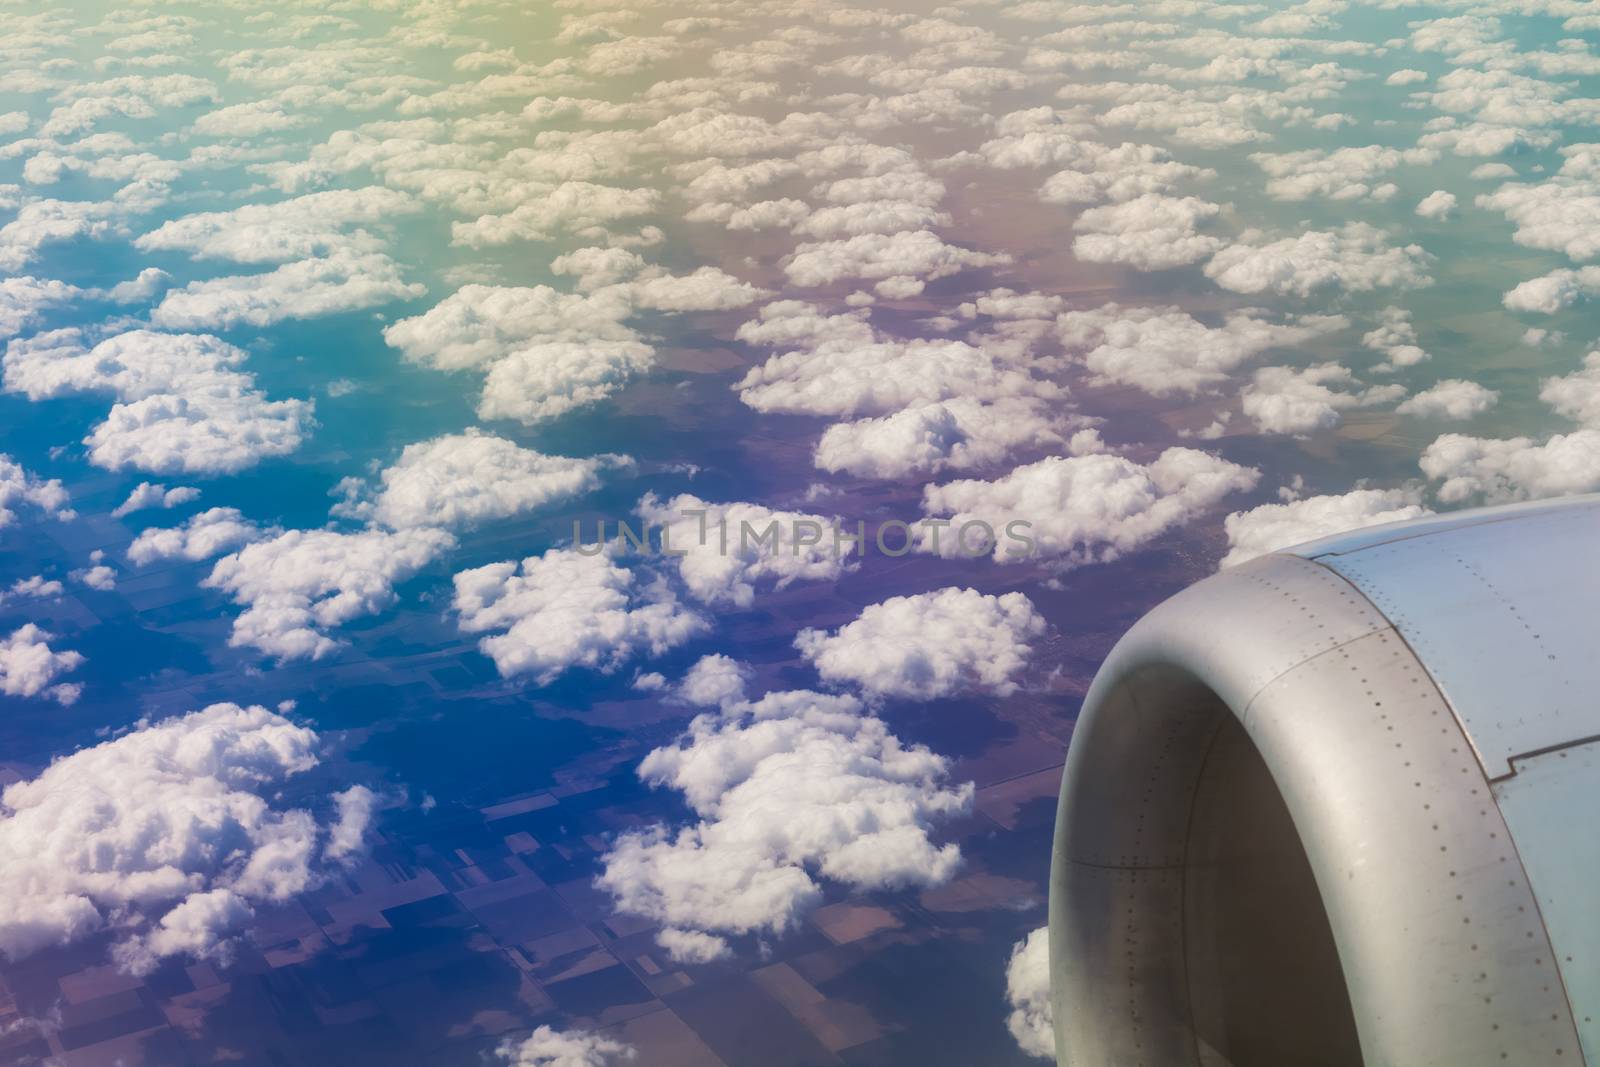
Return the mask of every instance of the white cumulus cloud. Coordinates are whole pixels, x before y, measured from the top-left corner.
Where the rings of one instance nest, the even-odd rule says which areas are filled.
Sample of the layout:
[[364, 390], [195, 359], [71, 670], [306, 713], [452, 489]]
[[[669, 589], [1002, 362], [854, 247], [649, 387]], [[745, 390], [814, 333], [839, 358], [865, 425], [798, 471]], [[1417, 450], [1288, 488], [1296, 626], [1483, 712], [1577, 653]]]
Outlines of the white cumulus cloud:
[[1514, 311], [1553, 314], [1600, 295], [1600, 266], [1588, 266], [1576, 269], [1558, 269], [1543, 276], [1520, 283], [1503, 296], [1504, 307]]
[[1600, 256], [1600, 181], [1592, 177], [1576, 178], [1563, 174], [1540, 184], [1506, 183], [1494, 192], [1476, 197], [1478, 206], [1502, 212], [1516, 227], [1512, 237], [1519, 245], [1561, 252], [1579, 263]]
[[318, 883], [329, 865], [328, 841], [341, 841], [346, 856], [359, 832], [369, 805], [344, 803], [328, 822], [309, 809], [284, 807], [278, 798], [283, 782], [316, 766], [319, 740], [315, 733], [261, 707], [216, 704], [190, 714], [153, 723], [143, 722], [127, 734], [58, 759], [36, 777], [11, 784], [0, 796], [0, 951], [13, 960], [102, 933], [110, 935], [112, 956], [123, 970], [147, 974], [162, 958], [177, 955], [226, 961], [233, 940], [260, 904], [281, 903]]
[[1086, 209], [1073, 224], [1079, 235], [1073, 242], [1073, 255], [1085, 262], [1125, 264], [1146, 271], [1166, 270], [1198, 262], [1224, 246], [1224, 240], [1199, 231], [1202, 224], [1216, 217], [1222, 209], [1216, 204], [1193, 197], [1174, 197], [1149, 192], [1131, 201]]
[[875, 282], [880, 295], [892, 298], [909, 297], [921, 292], [925, 283], [969, 269], [1010, 263], [1009, 255], [984, 253], [948, 244], [930, 230], [917, 230], [886, 234], [863, 234], [843, 240], [801, 244], [784, 268], [791, 283], [803, 287], [816, 287], [857, 279]]
[[495, 631], [478, 642], [482, 652], [493, 659], [502, 677], [530, 675], [540, 684], [548, 684], [565, 671], [577, 666], [608, 673], [641, 652], [657, 656], [708, 630], [706, 618], [680, 604], [663, 581], [640, 581], [638, 574], [617, 564], [608, 550], [587, 554], [576, 549], [553, 549], [522, 561], [496, 563], [455, 574], [453, 606], [463, 632], [478, 634]]
[[1381, 231], [1365, 223], [1351, 223], [1336, 231], [1309, 231], [1299, 236], [1261, 243], [1246, 238], [1218, 252], [1204, 270], [1221, 287], [1246, 294], [1272, 293], [1305, 297], [1329, 288], [1360, 293], [1381, 288], [1410, 288], [1432, 284], [1427, 271], [1434, 257], [1417, 245], [1393, 246]]
[[1438, 438], [1425, 449], [1418, 464], [1429, 478], [1441, 482], [1436, 492], [1441, 502], [1454, 503], [1480, 499], [1488, 503], [1502, 503], [1590, 492], [1600, 489], [1600, 430], [1581, 429], [1565, 435], [1557, 434], [1540, 443], [1528, 437], [1489, 439], [1449, 433]]
[[127, 556], [130, 561], [141, 566], [157, 561], [175, 559], [192, 562], [208, 559], [258, 539], [264, 535], [260, 527], [244, 517], [237, 508], [214, 507], [194, 515], [178, 527], [154, 527], [143, 530], [128, 547]]
[[138, 511], [154, 508], [171, 509], [198, 499], [202, 492], [198, 488], [183, 486], [171, 488], [158, 483], [142, 482], [132, 490], [127, 498], [110, 513], [114, 517], [121, 518]]
[[[615, 897], [617, 910], [655, 921], [668, 931], [695, 932], [726, 942], [728, 936], [782, 933], [795, 925], [822, 896], [821, 878], [859, 890], [938, 885], [952, 876], [961, 861], [956, 845], [934, 843], [934, 825], [970, 810], [972, 786], [946, 787], [947, 761], [921, 746], [902, 743], [881, 720], [865, 713], [856, 698], [801, 692], [770, 693], [762, 699], [698, 716], [675, 745], [654, 750], [640, 765], [639, 774], [650, 785], [678, 790], [695, 813], [695, 821], [675, 829], [659, 826], [620, 834], [605, 857], [598, 883]], [[714, 941], [668, 933], [666, 944], [699, 959], [724, 951]]]
[[30, 276], [16, 276], [0, 279], [0, 340], [12, 337], [37, 324], [42, 311], [69, 303], [83, 294], [77, 287], [60, 281], [35, 278]]
[[401, 265], [382, 252], [338, 249], [328, 255], [294, 260], [264, 273], [225, 276], [194, 282], [169, 291], [149, 315], [153, 325], [178, 330], [236, 329], [244, 326], [265, 327], [284, 321], [349, 312], [425, 295], [426, 285], [404, 281]]
[[421, 527], [465, 528], [542, 509], [599, 487], [602, 470], [628, 465], [631, 461], [619, 456], [578, 459], [547, 455], [482, 431], [472, 430], [406, 446], [398, 460], [380, 473], [376, 488], [355, 480], [345, 483], [346, 500], [334, 509], [338, 514], [362, 518], [394, 530]]
[[1387, 373], [1426, 361], [1432, 356], [1417, 344], [1418, 336], [1408, 311], [1402, 308], [1391, 306], [1381, 310], [1377, 326], [1363, 335], [1362, 342], [1364, 347], [1382, 353], [1385, 359], [1371, 369], [1377, 373]]
[[1436, 220], [1448, 219], [1455, 214], [1457, 206], [1457, 197], [1448, 191], [1437, 190], [1424, 197], [1418, 204], [1414, 212], [1421, 217]]
[[569, 181], [527, 198], [504, 214], [484, 214], [471, 221], [458, 221], [452, 225], [452, 243], [472, 247], [503, 245], [516, 241], [549, 241], [560, 235], [570, 233], [588, 239], [605, 237], [608, 224], [652, 214], [660, 205], [661, 193], [647, 188], [626, 189], [583, 181]]
[[834, 580], [860, 566], [847, 539], [855, 532], [842, 525], [836, 540], [833, 520], [819, 515], [771, 509], [747, 502], [709, 503], [687, 493], [663, 502], [650, 494], [641, 500], [636, 512], [643, 521], [660, 529], [670, 547], [679, 578], [693, 598], [704, 603], [750, 607], [758, 585], [782, 589], [796, 581]]
[[498, 1059], [510, 1067], [611, 1067], [636, 1060], [636, 1049], [600, 1034], [582, 1030], [557, 1031], [548, 1026], [540, 1026], [525, 1038], [504, 1038], [496, 1048], [495, 1053]]
[[1431, 148], [1403, 150], [1374, 145], [1330, 150], [1313, 149], [1279, 154], [1256, 154], [1250, 157], [1270, 176], [1266, 186], [1268, 195], [1279, 200], [1294, 202], [1315, 198], [1343, 201], [1362, 199], [1389, 200], [1397, 191], [1395, 185], [1381, 180], [1401, 165], [1426, 165], [1436, 161], [1439, 153]]
[[654, 350], [648, 346], [634, 341], [591, 341], [586, 343], [552, 342], [528, 345], [492, 365], [486, 378], [478, 414], [483, 419], [510, 419], [531, 425], [604, 400], [629, 381], [648, 370], [654, 363]]
[[1040, 928], [1033, 931], [1014, 947], [1006, 969], [1006, 996], [1011, 1010], [1007, 1017], [1007, 1027], [1022, 1050], [1032, 1056], [1054, 1060], [1056, 1053], [1049, 961], [1048, 928]]
[[1050, 412], [1043, 402], [1029, 398], [1002, 398], [988, 404], [968, 397], [954, 398], [916, 405], [892, 414], [831, 425], [822, 435], [814, 452], [814, 465], [829, 472], [846, 472], [865, 478], [898, 478], [936, 473], [947, 470], [966, 471], [999, 465], [1016, 451], [1060, 443], [1069, 420]]
[[359, 248], [375, 252], [381, 245], [359, 226], [375, 226], [394, 216], [420, 212], [422, 204], [407, 193], [380, 187], [323, 191], [271, 203], [247, 205], [225, 211], [198, 213], [179, 217], [134, 240], [134, 246], [143, 251], [182, 251], [197, 258], [220, 259], [244, 263], [279, 263]]
[[1230, 548], [1219, 566], [1229, 567], [1277, 550], [1346, 531], [1384, 523], [1403, 521], [1431, 514], [1421, 503], [1421, 492], [1413, 488], [1357, 489], [1344, 494], [1317, 496], [1276, 504], [1266, 504], [1249, 510], [1228, 515], [1224, 522]]
[[1568, 375], [1544, 379], [1539, 398], [1558, 414], [1588, 428], [1600, 428], [1600, 349], [1586, 355], [1582, 368]]
[[83, 392], [107, 392], [118, 400], [85, 440], [93, 463], [115, 471], [129, 467], [156, 473], [231, 473], [297, 450], [311, 423], [313, 407], [311, 400], [270, 400], [256, 387], [254, 376], [240, 369], [248, 354], [212, 335], [166, 333], [141, 329], [119, 334], [86, 348], [77, 330], [54, 331], [10, 343], [4, 358], [4, 388], [36, 400]]
[[1241, 392], [1241, 408], [1263, 433], [1302, 435], [1339, 426], [1343, 411], [1393, 402], [1406, 395], [1404, 387], [1397, 385], [1361, 387], [1350, 370], [1336, 363], [1320, 363], [1301, 369], [1286, 367], [1267, 367], [1257, 371], [1252, 382]]
[[7, 454], [0, 452], [0, 529], [11, 525], [17, 521], [16, 507], [27, 505], [35, 508], [47, 515], [62, 520], [69, 520], [77, 514], [70, 508], [70, 496], [58, 479], [42, 479], [28, 471]]
[[1498, 402], [1499, 393], [1477, 383], [1460, 379], [1446, 379], [1404, 401], [1395, 409], [1398, 413], [1430, 418], [1464, 421], [1488, 410]]
[[684, 275], [672, 275], [624, 249], [587, 248], [556, 258], [556, 272], [577, 276], [580, 293], [564, 293], [547, 286], [520, 287], [467, 284], [423, 314], [398, 321], [384, 330], [385, 340], [409, 360], [448, 370], [483, 369], [487, 375], [477, 414], [483, 419], [510, 418], [530, 425], [600, 402], [655, 365], [656, 351], [626, 320], [640, 312], [680, 313], [729, 310], [749, 305], [764, 291], [709, 266]]
[[1033, 642], [1045, 632], [1046, 622], [1023, 593], [987, 595], [970, 588], [951, 587], [912, 596], [899, 596], [865, 607], [857, 618], [833, 632], [808, 628], [799, 632], [794, 644], [826, 682], [854, 686], [870, 697], [934, 699], [966, 691], [987, 691], [1006, 696], [1017, 689], [1017, 677], [1029, 661]]
[[745, 701], [746, 688], [754, 672], [746, 665], [724, 654], [708, 654], [695, 662], [673, 690], [674, 698], [690, 704], [705, 707], [724, 706]]
[[456, 542], [450, 534], [432, 527], [388, 532], [374, 529], [351, 533], [328, 530], [289, 530], [249, 544], [217, 561], [202, 585], [227, 592], [244, 610], [234, 621], [229, 645], [254, 648], [279, 660], [320, 659], [339, 646], [326, 632], [341, 624], [388, 607], [395, 600], [394, 585], [417, 572]]
[[1078, 353], [1094, 384], [1132, 386], [1153, 396], [1209, 391], [1228, 381], [1233, 371], [1267, 350], [1296, 347], [1349, 326], [1342, 316], [1300, 316], [1280, 324], [1266, 320], [1263, 312], [1252, 308], [1226, 314], [1213, 326], [1175, 307], [1132, 307], [1108, 304], [1097, 309], [1065, 312], [1056, 318], [1056, 337], [1071, 351]]
[[564, 293], [546, 286], [507, 287], [472, 284], [464, 286], [420, 315], [402, 319], [385, 328], [383, 338], [409, 361], [448, 370], [475, 368], [493, 363], [530, 344], [554, 342], [638, 342], [638, 335], [623, 323], [632, 310], [621, 291], [609, 287], [592, 294]]
[[[1254, 488], [1260, 472], [1196, 450], [1170, 447], [1149, 465], [1111, 454], [1049, 458], [1017, 469], [995, 481], [963, 480], [926, 488], [923, 497], [924, 512], [948, 517], [949, 525], [936, 549], [931, 536], [924, 536], [917, 547], [945, 555], [966, 554], [958, 534], [968, 523], [985, 523], [995, 536], [993, 556], [996, 562], [1020, 562], [1034, 556], [1057, 559], [1072, 564], [1108, 561], [1137, 548], [1219, 503], [1227, 494]], [[1031, 552], [1020, 546], [1020, 536], [1036, 542]]]
[[876, 332], [860, 313], [826, 314], [813, 304], [783, 300], [763, 307], [760, 320], [744, 324], [738, 336], [747, 343], [789, 349], [750, 369], [735, 386], [745, 404], [759, 411], [842, 416], [874, 416], [959, 397], [974, 401], [994, 401], [1002, 398], [1062, 396], [1063, 389], [1031, 375], [1026, 351], [1011, 343], [934, 338], [890, 339]]
[[[0, 640], [0, 694], [16, 697], [44, 696], [66, 706], [74, 703], [81, 693], [81, 684], [55, 681], [58, 677], [77, 668], [85, 662], [85, 657], [76, 651], [52, 649], [48, 643], [54, 636], [29, 622]], [[5, 947], [0, 937], [0, 951]], [[5, 877], [0, 874], [0, 885]]]
[[64, 591], [64, 586], [59, 580], [47, 579], [40, 575], [34, 575], [15, 580], [8, 589], [0, 593], [0, 604], [19, 599], [34, 599], [59, 598]]

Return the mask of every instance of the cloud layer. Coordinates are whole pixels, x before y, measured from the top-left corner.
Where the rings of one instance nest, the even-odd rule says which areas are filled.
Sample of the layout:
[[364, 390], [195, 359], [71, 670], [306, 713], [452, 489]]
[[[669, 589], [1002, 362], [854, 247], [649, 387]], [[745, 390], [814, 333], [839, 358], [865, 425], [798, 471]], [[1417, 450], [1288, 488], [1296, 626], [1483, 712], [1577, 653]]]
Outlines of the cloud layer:
[[1030, 657], [1032, 643], [1045, 631], [1046, 623], [1024, 594], [984, 595], [975, 590], [952, 587], [913, 596], [896, 597], [864, 608], [858, 618], [833, 632], [805, 628], [796, 636], [795, 645], [826, 682], [854, 686], [870, 697], [938, 698], [969, 690], [1009, 694], [1017, 688], [1017, 678]]
[[675, 829], [661, 826], [620, 834], [607, 856], [599, 884], [614, 896], [619, 910], [655, 921], [664, 928], [663, 947], [694, 962], [730, 953], [728, 936], [781, 934], [823, 898], [822, 879], [859, 890], [935, 885], [951, 877], [961, 860], [956, 846], [933, 841], [934, 824], [967, 811], [972, 801], [972, 786], [946, 787], [947, 762], [921, 746], [904, 744], [853, 698], [802, 692], [778, 692], [698, 716], [675, 745], [655, 750], [638, 767], [644, 781], [681, 792], [697, 820]]
[[455, 574], [453, 606], [463, 632], [474, 634], [499, 631], [481, 639], [478, 647], [494, 661], [502, 677], [528, 676], [545, 685], [566, 670], [577, 666], [609, 673], [635, 654], [659, 655], [709, 630], [708, 619], [681, 604], [663, 581], [644, 580], [615, 561], [609, 552], [553, 548], [542, 555], [515, 562], [496, 563]]
[[136, 974], [146, 973], [170, 955], [226, 961], [234, 937], [262, 904], [282, 902], [316, 884], [326, 869], [355, 853], [372, 809], [370, 792], [356, 785], [337, 795], [327, 815], [275, 802], [283, 783], [317, 765], [318, 735], [264, 708], [217, 704], [184, 716], [140, 725], [129, 733], [59, 759], [35, 778], [8, 785], [0, 799], [0, 951], [14, 961], [51, 946], [106, 934], [117, 966]]

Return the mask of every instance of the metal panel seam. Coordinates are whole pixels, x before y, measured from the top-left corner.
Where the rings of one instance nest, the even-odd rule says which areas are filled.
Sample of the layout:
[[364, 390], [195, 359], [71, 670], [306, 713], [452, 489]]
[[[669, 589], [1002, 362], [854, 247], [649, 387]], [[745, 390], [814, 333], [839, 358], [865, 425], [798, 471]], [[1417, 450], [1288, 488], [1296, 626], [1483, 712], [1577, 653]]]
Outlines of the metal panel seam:
[[[1515, 775], [1514, 765], [1511, 774], [1497, 779], [1490, 776], [1483, 762], [1482, 755], [1456, 709], [1428, 666], [1393, 622], [1356, 584], [1336, 569], [1322, 562], [1319, 556], [1308, 561], [1336, 575], [1372, 606], [1379, 616], [1390, 623], [1390, 629], [1419, 666], [1444, 705], [1448, 708], [1465, 742], [1469, 745], [1483, 777], [1487, 796], [1500, 812], [1501, 819], [1511, 828], [1494, 789], [1495, 782]], [[1544, 915], [1536, 882], [1523, 858], [1515, 833], [1507, 834], [1510, 850], [1515, 857], [1523, 879], [1530, 889], [1529, 895], [1539, 924], [1553, 953], [1557, 951], [1555, 941]], [[1575, 1026], [1580, 1014], [1568, 989], [1565, 976], [1557, 961], [1552, 959], [1557, 980], [1561, 985], [1563, 999]], [[1302, 662], [1308, 663], [1320, 657], [1321, 652]], [[1252, 706], [1260, 694], [1259, 690], [1250, 700]]]
[[1566, 750], [1600, 742], [1600, 733], [1507, 756], [1507, 761], [1512, 769], [1509, 774], [1489, 780], [1493, 783], [1505, 782], [1517, 776], [1516, 762], [1534, 759]]
[[[1470, 729], [1427, 663], [1394, 620], [1349, 577], [1331, 565], [1321, 562], [1321, 557], [1306, 560], [1323, 569], [1343, 582], [1372, 607], [1375, 612], [1389, 624], [1389, 630], [1417, 663], [1455, 722], [1465, 743], [1470, 749], [1487, 784], [1492, 787], [1497, 778], [1490, 774], [1480, 749]], [[1314, 656], [1303, 662], [1309, 662], [1318, 657]]]
[[[1210, 761], [1223, 725], [1223, 720], [1219, 718], [1207, 740], [1205, 753], [1200, 762], [1189, 791], [1188, 815], [1185, 828], [1180, 900], [1186, 902], [1191, 888], [1189, 874], [1189, 855], [1194, 839], [1194, 827], [1198, 797], [1205, 774], [1206, 765]], [[1189, 951], [1179, 953], [1185, 992], [1185, 1008], [1188, 1014], [1190, 1035], [1193, 1042], [1195, 1063], [1203, 1063], [1200, 1032], [1196, 1019]], [[1178, 927], [1182, 945], [1189, 945], [1189, 909], [1186, 903], [1179, 903]], [[1236, 714], [1230, 708], [1226, 714]]]

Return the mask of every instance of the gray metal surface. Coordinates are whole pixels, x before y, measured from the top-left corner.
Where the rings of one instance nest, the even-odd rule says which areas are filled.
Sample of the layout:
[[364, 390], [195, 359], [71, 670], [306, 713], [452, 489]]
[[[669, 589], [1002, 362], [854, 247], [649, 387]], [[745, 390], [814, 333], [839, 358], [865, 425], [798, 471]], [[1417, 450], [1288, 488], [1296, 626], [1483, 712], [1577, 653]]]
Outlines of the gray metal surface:
[[1452, 523], [1442, 519], [1390, 528], [1387, 537], [1375, 543], [1321, 543], [1296, 550], [1346, 577], [1390, 619], [1428, 669], [1458, 716], [1491, 780], [1510, 776], [1513, 759], [1600, 736], [1600, 557], [1600, 501], [1588, 500], [1469, 515]]
[[1600, 838], [1586, 822], [1600, 791], [1600, 754], [1591, 747], [1560, 749], [1600, 733], [1600, 639], [1586, 615], [1600, 603], [1600, 574], [1589, 547], [1600, 545], [1600, 506], [1593, 500], [1428, 520], [1332, 541], [1255, 561], [1201, 582], [1150, 613], [1119, 643], [1094, 681], [1075, 733], [1061, 795], [1051, 893], [1052, 962], [1060, 1062], [1075, 1065], [1262, 1063], [1258, 1050], [1291, 1041], [1205, 985], [1214, 970], [1226, 982], [1226, 946], [1209, 946], [1194, 931], [1197, 898], [1216, 873], [1203, 865], [1194, 818], [1216, 741], [1230, 720], [1241, 724], [1272, 776], [1311, 868], [1347, 987], [1363, 1061], [1371, 1067], [1600, 1063], [1594, 1025], [1600, 982], [1600, 909], [1590, 903], [1600, 866]]
[[1594, 826], [1595, 802], [1600, 793], [1600, 743], [1590, 743], [1518, 761], [1514, 776], [1494, 784], [1494, 792], [1534, 886], [1542, 916], [1557, 951], [1557, 957], [1581, 1037], [1586, 1062], [1600, 1064], [1600, 903], [1596, 898], [1600, 883], [1600, 834]]

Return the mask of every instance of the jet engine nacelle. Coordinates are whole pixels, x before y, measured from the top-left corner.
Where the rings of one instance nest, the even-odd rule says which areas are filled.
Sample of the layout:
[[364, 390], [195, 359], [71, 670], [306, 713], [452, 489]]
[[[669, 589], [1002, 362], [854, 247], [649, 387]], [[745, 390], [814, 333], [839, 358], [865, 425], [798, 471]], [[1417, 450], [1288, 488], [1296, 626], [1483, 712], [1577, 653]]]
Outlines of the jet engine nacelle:
[[1151, 611], [1115, 647], [1090, 688], [1070, 749], [1060, 799], [1050, 895], [1051, 964], [1059, 1062], [1070, 1067], [1302, 1067], [1468, 1067], [1600, 1064], [1600, 497], [1490, 509], [1358, 531], [1258, 559], [1204, 580]]

